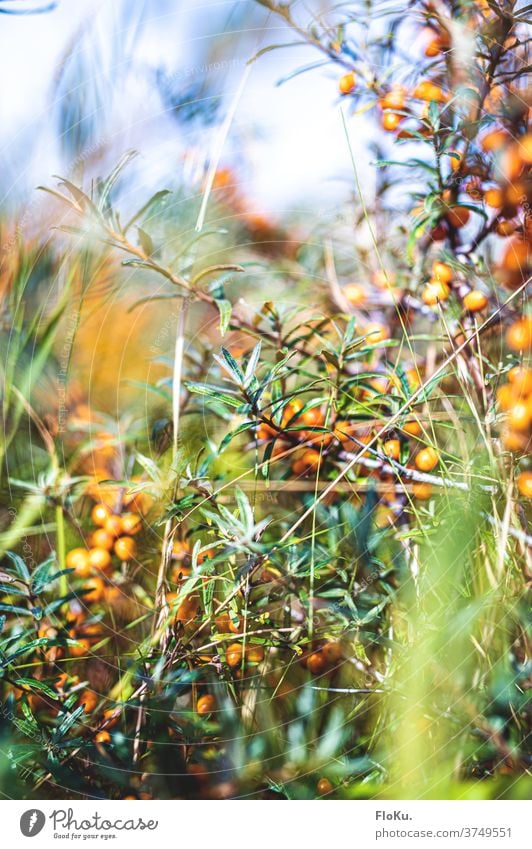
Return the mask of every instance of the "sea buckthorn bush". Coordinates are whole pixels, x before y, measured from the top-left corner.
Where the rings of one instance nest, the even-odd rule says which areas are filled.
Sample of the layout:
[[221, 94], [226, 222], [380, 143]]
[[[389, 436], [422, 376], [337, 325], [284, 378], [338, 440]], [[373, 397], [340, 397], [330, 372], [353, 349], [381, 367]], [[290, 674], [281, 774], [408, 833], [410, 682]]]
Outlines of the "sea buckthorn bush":
[[[258, 0], [256, 12], [273, 14], [329, 73], [331, 100], [351, 152], [353, 197], [332, 220], [273, 220], [255, 210], [240, 187], [236, 166], [221, 159], [203, 173], [192, 197], [163, 189], [123, 210], [118, 186], [127, 181], [133, 153], [126, 153], [107, 178], [45, 183], [52, 231], [16, 244], [2, 265], [4, 321], [16, 330], [4, 344], [3, 368], [1, 678], [2, 778], [19, 797], [192, 798], [524, 798], [529, 789], [529, 622], [532, 395], [532, 314], [527, 300], [532, 262], [532, 140], [528, 70], [530, 12], [523, 5], [485, 0], [415, 2], [401, 9], [385, 2], [343, 4], [324, 17], [288, 4]], [[371, 140], [371, 186], [363, 179], [354, 137]], [[64, 379], [64, 329], [75, 309], [72, 363]], [[65, 284], [40, 313], [35, 306], [59, 275]], [[112, 317], [101, 319], [111, 297]]]

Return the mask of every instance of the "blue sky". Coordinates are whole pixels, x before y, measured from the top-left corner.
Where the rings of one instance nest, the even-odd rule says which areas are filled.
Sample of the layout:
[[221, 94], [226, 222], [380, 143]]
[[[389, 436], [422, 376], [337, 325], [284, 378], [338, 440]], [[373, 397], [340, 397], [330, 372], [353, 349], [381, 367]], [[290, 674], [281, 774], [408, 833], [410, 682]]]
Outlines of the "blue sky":
[[[162, 70], [172, 80], [175, 91], [206, 81], [217, 94], [226, 94], [220, 117], [238, 86], [247, 60], [256, 48], [293, 38], [277, 19], [268, 20], [252, 0], [208, 2], [185, 0], [104, 0], [59, 0], [58, 8], [49, 15], [1, 18], [2, 45], [0, 68], [5, 84], [0, 105], [0, 149], [3, 175], [0, 186], [5, 201], [27, 200], [34, 187], [72, 165], [58, 141], [59, 112], [71, 99], [92, 127], [92, 143], [105, 139], [112, 157], [118, 158], [130, 146], [140, 151], [139, 190], [162, 187], [185, 167], [192, 176], [211, 151], [217, 125], [190, 136], [177, 125], [154, 85], [155, 75]], [[319, 58], [311, 48], [301, 47], [270, 52], [255, 63], [240, 100], [222, 160], [247, 164], [240, 170], [245, 189], [255, 207], [276, 216], [294, 208], [328, 214], [352, 189], [351, 167], [336, 88], [338, 69], [330, 67], [299, 76], [279, 87], [275, 82], [299, 66]], [[58, 76], [65, 58], [72, 49], [78, 63], [84, 63], [94, 88], [101, 95], [103, 108], [96, 108], [90, 96], [79, 97], [72, 72]], [[365, 148], [368, 126], [360, 116], [349, 118], [349, 131], [363, 174], [370, 157]]]

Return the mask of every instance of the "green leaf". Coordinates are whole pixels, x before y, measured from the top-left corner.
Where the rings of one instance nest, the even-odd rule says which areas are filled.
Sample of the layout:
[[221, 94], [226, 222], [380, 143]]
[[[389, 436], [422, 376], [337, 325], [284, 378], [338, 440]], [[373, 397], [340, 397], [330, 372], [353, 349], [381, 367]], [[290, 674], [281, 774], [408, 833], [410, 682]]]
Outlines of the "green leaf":
[[162, 190], [155, 193], [133, 216], [127, 223], [124, 228], [124, 233], [127, 233], [128, 229], [152, 206], [156, 204], [170, 194], [171, 194], [170, 190]]
[[137, 229], [139, 240], [140, 245], [142, 249], [147, 256], [152, 256], [154, 252], [154, 246], [151, 238], [149, 234], [145, 231], [139, 227]]
[[220, 318], [219, 327], [221, 336], [223, 337], [227, 331], [231, 319], [232, 309], [232, 305], [230, 301], [224, 298], [215, 298], [215, 303], [219, 311]]
[[0, 583], [0, 593], [7, 595], [16, 595], [23, 596], [27, 597], [28, 594], [26, 590], [16, 586], [14, 584], [8, 585], [9, 584]]
[[3, 666], [9, 664], [17, 657], [18, 657], [37, 648], [44, 647], [48, 647], [58, 645], [64, 645], [64, 639], [42, 637], [33, 640], [23, 646], [22, 646], [5, 658]]
[[134, 150], [129, 150], [124, 153], [115, 167], [107, 178], [102, 183], [100, 187], [100, 192], [98, 200], [98, 211], [103, 212], [107, 205], [109, 196], [112, 189], [119, 177], [121, 172], [127, 164], [139, 154]]
[[33, 612], [28, 609], [9, 604], [0, 603], [0, 611], [4, 611], [12, 614], [16, 613], [20, 615], [29, 616], [33, 616]]
[[235, 437], [253, 427], [256, 423], [254, 420], [245, 422], [229, 433], [225, 435], [219, 447], [219, 453], [222, 453], [225, 449]]
[[207, 384], [186, 381], [185, 386], [190, 392], [212, 398], [225, 404], [234, 408], [241, 407], [243, 402], [237, 398], [219, 390], [218, 387]]
[[261, 342], [259, 341], [252, 351], [249, 358], [246, 368], [244, 379], [244, 388], [248, 387], [252, 381], [258, 364], [261, 351]]
[[42, 681], [31, 678], [17, 678], [15, 683], [20, 686], [27, 687], [44, 693], [56, 702], [58, 699], [58, 692]]
[[214, 358], [229, 375], [241, 386], [243, 385], [244, 379], [243, 373], [232, 354], [225, 348], [221, 347], [222, 357], [215, 355]]
[[18, 575], [25, 581], [29, 581], [31, 577], [30, 573], [26, 564], [22, 558], [17, 554], [8, 550], [5, 555], [10, 559], [14, 566]]
[[81, 705], [64, 719], [58, 727], [53, 735], [54, 742], [56, 742], [66, 735], [71, 728], [84, 713], [84, 706]]

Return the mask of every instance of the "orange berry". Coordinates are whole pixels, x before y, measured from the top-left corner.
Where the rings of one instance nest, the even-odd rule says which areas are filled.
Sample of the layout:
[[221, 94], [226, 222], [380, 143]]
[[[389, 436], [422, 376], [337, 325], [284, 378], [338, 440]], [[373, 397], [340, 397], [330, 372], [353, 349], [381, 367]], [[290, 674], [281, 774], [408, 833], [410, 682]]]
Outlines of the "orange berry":
[[387, 110], [383, 114], [381, 120], [382, 128], [388, 132], [392, 132], [396, 130], [399, 126], [402, 120], [402, 116], [398, 113]]
[[391, 439], [384, 442], [383, 447], [383, 453], [387, 456], [395, 460], [399, 460], [401, 453], [401, 445], [399, 439]]
[[415, 458], [416, 467], [421, 471], [428, 472], [432, 471], [438, 464], [439, 460], [439, 456], [436, 450], [430, 446], [419, 451]]
[[519, 151], [522, 161], [527, 164], [532, 164], [532, 133], [530, 132], [525, 135], [519, 138], [517, 144], [518, 142]]
[[454, 277], [454, 273], [452, 267], [441, 261], [434, 261], [432, 265], [432, 278], [446, 284], [450, 284]]
[[318, 794], [322, 795], [326, 795], [331, 793], [334, 789], [332, 783], [326, 778], [322, 778], [318, 780], [316, 787]]
[[80, 638], [72, 637], [77, 641], [77, 645], [69, 645], [68, 649], [71, 656], [76, 657], [83, 657], [89, 654], [91, 649], [91, 645], [89, 640], [85, 638]]
[[142, 515], [145, 515], [150, 509], [153, 503], [153, 498], [146, 492], [138, 492], [126, 499], [126, 503], [129, 509]]
[[93, 568], [104, 571], [111, 565], [112, 561], [109, 550], [105, 548], [94, 547], [89, 550], [89, 557], [90, 563]]
[[378, 344], [388, 338], [388, 331], [385, 326], [376, 322], [374, 322], [367, 325], [364, 331], [365, 339], [366, 342], [373, 345]]
[[109, 732], [105, 730], [103, 730], [96, 733], [94, 739], [95, 743], [100, 744], [107, 744], [111, 742], [111, 736]]
[[409, 422], [406, 422], [403, 426], [402, 430], [410, 436], [415, 436], [413, 437], [419, 436], [422, 432], [422, 428], [418, 421], [413, 420]]
[[321, 651], [327, 663], [328, 664], [333, 665], [339, 662], [342, 657], [342, 647], [340, 643], [335, 641], [328, 641], [322, 646]]
[[380, 109], [404, 109], [406, 104], [406, 89], [401, 85], [396, 85], [383, 95], [379, 101]]
[[124, 561], [134, 559], [137, 553], [137, 548], [135, 540], [130, 537], [121, 537], [115, 541], [114, 549], [115, 553], [120, 560]]
[[302, 456], [301, 461], [304, 465], [305, 471], [308, 472], [313, 472], [317, 471], [321, 463], [321, 459], [319, 451], [312, 449], [307, 449]]
[[424, 288], [421, 296], [424, 303], [429, 306], [433, 306], [448, 299], [450, 292], [449, 286], [445, 283], [439, 280], [431, 280]]
[[393, 272], [388, 272], [382, 269], [380, 269], [373, 272], [372, 276], [372, 280], [375, 286], [380, 289], [385, 290], [395, 285], [395, 276]]
[[464, 296], [463, 302], [465, 309], [471, 312], [475, 312], [482, 311], [488, 305], [488, 299], [484, 293], [478, 290], [472, 290]]
[[414, 390], [418, 388], [421, 384], [421, 379], [419, 370], [416, 368], [411, 368], [406, 370], [406, 374], [410, 387]]
[[501, 158], [501, 166], [503, 173], [507, 180], [511, 181], [520, 176], [523, 169], [524, 164], [520, 154], [518, 146], [515, 142], [506, 147]]
[[505, 429], [502, 434], [502, 441], [503, 445], [508, 451], [517, 452], [521, 452], [525, 450], [529, 441], [527, 435], [522, 432], [518, 432], [513, 430]]
[[450, 209], [445, 215], [450, 226], [457, 229], [463, 227], [468, 223], [470, 216], [470, 210], [464, 207], [457, 206]]
[[226, 661], [230, 668], [235, 668], [241, 665], [243, 656], [242, 645], [239, 643], [233, 643], [227, 647], [226, 652]]
[[350, 94], [355, 88], [356, 84], [356, 78], [354, 72], [350, 72], [343, 75], [340, 79], [338, 85], [341, 94], [344, 95]]
[[311, 673], [315, 675], [319, 675], [326, 671], [327, 662], [326, 659], [322, 652], [314, 652], [308, 656], [306, 663], [307, 668]]
[[354, 429], [353, 423], [343, 420], [337, 420], [335, 425], [334, 432], [334, 436], [342, 443], [346, 442], [347, 443], [351, 442], [349, 437], [353, 433]]
[[183, 600], [177, 609], [175, 616], [175, 621], [181, 623], [186, 626], [195, 621], [201, 609], [199, 597], [197, 594], [192, 593]]
[[357, 284], [349, 284], [343, 288], [343, 293], [346, 298], [352, 306], [357, 306], [363, 304], [366, 300], [366, 293], [363, 287]]
[[507, 244], [501, 260], [502, 267], [511, 271], [521, 271], [529, 265], [530, 257], [530, 251], [528, 245], [521, 238], [512, 238]]
[[508, 423], [511, 429], [519, 431], [524, 431], [528, 429], [530, 424], [530, 414], [526, 403], [523, 401], [515, 404], [508, 412]]
[[463, 160], [463, 154], [459, 151], [452, 149], [448, 151], [449, 154], [452, 153], [456, 155], [450, 157], [450, 166], [452, 171], [454, 172], [458, 171], [462, 164]]
[[237, 616], [236, 620], [231, 617], [228, 612], [227, 617], [229, 621], [227, 629], [229, 631], [233, 634], [241, 634], [244, 629], [244, 620], [242, 616]]
[[214, 711], [216, 707], [216, 701], [213, 695], [208, 694], [203, 696], [202, 696], [197, 700], [196, 709], [197, 713], [202, 716], [208, 715]]
[[415, 482], [412, 486], [412, 493], [415, 498], [422, 501], [428, 500], [432, 497], [433, 491], [433, 487], [430, 483], [424, 482]]
[[99, 576], [91, 579], [85, 584], [84, 589], [90, 591], [85, 594], [84, 598], [87, 602], [91, 603], [99, 601], [104, 597], [106, 585], [104, 581]]
[[413, 96], [414, 98], [428, 102], [445, 102], [448, 98], [447, 96], [440, 87], [430, 81], [426, 80], [419, 83], [413, 91]]
[[251, 644], [246, 647], [245, 659], [251, 663], [261, 663], [264, 659], [265, 652], [263, 646], [258, 644]]
[[283, 411], [281, 423], [281, 427], [291, 426], [298, 423], [299, 419], [296, 413], [300, 412], [304, 405], [302, 401], [298, 399], [292, 399], [286, 406]]
[[300, 419], [301, 423], [311, 426], [323, 426], [324, 417], [323, 413], [317, 406], [308, 410], [301, 415]]
[[505, 146], [509, 138], [508, 134], [503, 129], [495, 129], [485, 134], [480, 143], [483, 150], [490, 153], [499, 150]]
[[386, 394], [390, 388], [390, 384], [388, 379], [384, 377], [380, 378], [376, 377], [378, 378], [373, 378], [368, 381], [369, 385], [376, 393], [381, 394]]
[[506, 206], [513, 207], [518, 207], [526, 202], [527, 192], [526, 188], [523, 182], [517, 181], [506, 187], [505, 200]]
[[486, 191], [484, 195], [484, 199], [487, 206], [497, 209], [502, 208], [504, 204], [504, 198], [502, 190], [499, 188], [491, 188]]
[[114, 542], [114, 537], [103, 528], [99, 528], [93, 532], [90, 537], [90, 543], [92, 548], [102, 548], [110, 551], [112, 549]]
[[115, 726], [118, 722], [120, 718], [121, 714], [121, 707], [115, 707], [113, 708], [108, 708], [103, 711], [103, 719], [106, 721], [107, 727], [111, 727]]
[[516, 391], [512, 384], [502, 384], [497, 390], [496, 396], [497, 402], [501, 410], [504, 412], [508, 411], [512, 407], [516, 400]]
[[523, 496], [527, 498], [532, 498], [532, 471], [524, 471], [519, 474], [517, 478], [517, 485], [519, 493]]
[[264, 422], [260, 422], [257, 427], [256, 432], [257, 439], [262, 440], [268, 439], [276, 435], [278, 432], [275, 428]]
[[65, 563], [66, 567], [70, 569], [74, 569], [77, 575], [81, 577], [86, 577], [91, 574], [91, 567], [88, 550], [81, 548], [74, 548], [66, 554]]
[[120, 516], [115, 514], [110, 514], [106, 520], [104, 526], [105, 530], [113, 537], [118, 537], [122, 532], [122, 520]]
[[79, 705], [83, 705], [86, 713], [91, 713], [96, 707], [98, 705], [99, 699], [98, 695], [92, 690], [88, 689], [84, 689], [79, 697], [78, 702]]
[[176, 539], [173, 543], [172, 550], [172, 556], [174, 559], [181, 560], [185, 559], [190, 553], [190, 546], [187, 542]]
[[137, 513], [124, 513], [121, 518], [123, 532], [129, 535], [135, 535], [140, 532], [142, 525], [141, 516]]
[[509, 348], [515, 352], [528, 351], [532, 346], [532, 317], [527, 316], [513, 323], [508, 329], [506, 336], [506, 341]]
[[508, 373], [508, 379], [511, 384], [525, 394], [532, 393], [532, 369], [521, 366], [514, 366]]
[[498, 220], [495, 229], [497, 234], [502, 237], [508, 237], [514, 233], [518, 225], [514, 221], [508, 220]]
[[426, 56], [430, 58], [436, 57], [442, 50], [439, 39], [438, 37], [434, 37], [426, 46], [424, 51]]
[[106, 521], [110, 514], [109, 508], [102, 504], [96, 504], [93, 508], [91, 512], [91, 516], [93, 523], [100, 526], [104, 526]]
[[406, 103], [406, 91], [404, 87], [400, 85], [394, 85], [392, 89], [388, 92], [380, 99], [379, 104], [383, 110], [387, 109], [392, 110], [404, 110]]

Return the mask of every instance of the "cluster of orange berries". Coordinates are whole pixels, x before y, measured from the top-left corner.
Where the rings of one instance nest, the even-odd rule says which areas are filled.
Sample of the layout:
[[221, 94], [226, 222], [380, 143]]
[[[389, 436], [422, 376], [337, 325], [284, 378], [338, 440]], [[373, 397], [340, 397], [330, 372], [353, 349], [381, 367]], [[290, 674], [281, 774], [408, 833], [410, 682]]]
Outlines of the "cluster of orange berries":
[[343, 656], [343, 652], [342, 645], [336, 641], [327, 641], [302, 656], [300, 663], [313, 675], [319, 676], [332, 671], [337, 668], [341, 661]]
[[[497, 401], [500, 411], [505, 414], [505, 424], [502, 435], [503, 444], [507, 450], [523, 455], [530, 453], [532, 438], [532, 369], [524, 365], [516, 365], [508, 371], [507, 382], [501, 385], [497, 392]], [[506, 335], [506, 342], [511, 351], [529, 359], [532, 349], [532, 315], [524, 315], [509, 326]], [[527, 498], [532, 498], [532, 471], [521, 471], [517, 478], [517, 487], [521, 495]]]
[[[505, 426], [502, 436], [503, 444], [508, 450], [521, 454], [529, 453], [532, 439], [532, 369], [522, 366], [515, 366], [508, 373], [508, 381], [499, 387], [497, 394], [497, 400], [499, 408], [505, 415]], [[518, 490], [524, 497], [532, 497], [532, 472], [525, 471], [520, 473], [517, 479]]]
[[[234, 642], [228, 645], [225, 650], [225, 659], [228, 666], [234, 670], [238, 670], [245, 664], [258, 665], [264, 660], [265, 654], [264, 648], [262, 644], [251, 642], [247, 640], [245, 645], [241, 642]], [[241, 615], [232, 616], [227, 612], [223, 612], [216, 618], [215, 622], [217, 630], [220, 634], [244, 634], [244, 621]]]
[[[385, 131], [393, 132], [397, 130], [405, 117], [408, 109], [408, 100], [412, 99], [424, 102], [428, 104], [434, 101], [440, 103], [446, 102], [450, 96], [438, 85], [430, 80], [423, 80], [409, 93], [405, 87], [396, 83], [391, 89], [379, 98], [378, 105], [381, 111], [381, 125]], [[356, 76], [354, 72], [349, 72], [341, 76], [338, 83], [339, 90], [342, 96], [352, 94], [356, 87]]]
[[[372, 430], [367, 428], [360, 430], [360, 423], [346, 420], [337, 420], [333, 428], [328, 432], [318, 432], [302, 429], [292, 433], [296, 438], [312, 444], [308, 447], [303, 447], [295, 453], [291, 468], [294, 476], [315, 475], [324, 463], [327, 450], [335, 439], [343, 448], [359, 447], [372, 439]], [[401, 428], [401, 436], [390, 436], [384, 439], [381, 446], [381, 451], [384, 456], [395, 461], [400, 461], [403, 451], [403, 440], [410, 438], [417, 440], [422, 434], [422, 427], [415, 418], [405, 422]], [[324, 412], [318, 407], [311, 408], [298, 415], [303, 405], [298, 399], [294, 399], [287, 404], [282, 419], [282, 424], [290, 426], [305, 424], [314, 427], [323, 427], [325, 423]], [[433, 446], [427, 446], [416, 450], [410, 467], [427, 474], [432, 472], [439, 463], [439, 454]], [[373, 391], [383, 396], [398, 384], [398, 378], [383, 378], [372, 378], [363, 393], [369, 397]], [[419, 481], [412, 484], [412, 494], [420, 500], [428, 500], [432, 494], [432, 486], [429, 482]], [[267, 424], [261, 423], [256, 430], [260, 439], [270, 439], [279, 432]], [[419, 375], [415, 369], [409, 369], [406, 373], [409, 384], [415, 387], [419, 386]], [[365, 464], [362, 458], [361, 467]]]
[[[532, 193], [527, 173], [532, 162], [532, 132], [516, 138], [501, 124], [497, 124], [481, 136], [479, 151], [468, 143], [466, 148], [475, 154], [466, 161], [459, 150], [450, 151], [450, 168], [464, 179], [463, 190], [475, 201], [482, 201], [497, 214], [491, 228], [498, 235], [511, 238], [502, 253], [498, 273], [502, 283], [511, 287], [518, 285], [523, 274], [532, 267], [532, 219], [528, 213], [521, 223], [517, 218], [519, 207], [530, 208]], [[446, 103], [450, 96], [434, 81], [425, 78], [410, 92], [402, 85], [396, 84], [378, 98], [382, 129], [397, 134], [397, 138], [406, 139], [430, 135], [430, 128], [421, 123], [414, 132], [402, 126], [405, 119], [417, 116], [411, 105], [412, 101], [422, 101], [426, 104], [419, 117], [426, 119], [430, 102]], [[447, 236], [448, 228], [457, 229], [464, 227], [470, 220], [470, 210], [456, 201], [456, 190], [445, 189], [440, 198], [441, 218], [432, 231], [433, 240], [442, 240]], [[449, 34], [443, 30], [438, 33], [431, 31], [431, 38], [426, 48], [426, 55], [432, 57], [446, 52], [450, 48]], [[339, 89], [342, 95], [350, 95], [356, 89], [356, 76], [352, 71], [339, 78]], [[476, 296], [468, 299], [473, 305], [482, 301]], [[482, 162], [481, 151], [488, 157]], [[417, 208], [412, 213], [417, 215], [421, 210]]]
[[113, 561], [112, 557], [113, 553], [121, 561], [126, 561], [134, 559], [137, 553], [137, 546], [133, 537], [140, 532], [142, 525], [141, 516], [137, 513], [114, 513], [104, 504], [95, 504], [91, 512], [91, 517], [95, 527], [89, 538], [89, 548], [75, 548], [69, 551], [66, 558], [67, 568], [73, 568], [79, 577], [85, 577], [102, 572], [107, 572], [111, 569]]
[[[448, 300], [453, 290], [454, 273], [452, 268], [449, 264], [436, 259], [432, 264], [431, 276], [422, 291], [421, 296], [424, 303], [428, 306], [433, 307]], [[465, 291], [465, 285], [460, 282], [460, 296], [465, 310], [471, 313], [480, 312], [488, 306], [489, 300], [487, 295], [479, 289], [471, 288]], [[358, 308], [363, 307], [367, 300], [367, 292], [361, 284], [351, 283], [343, 287], [343, 294], [351, 306]], [[371, 344], [380, 341], [388, 337], [387, 329], [382, 325], [367, 325], [364, 331], [366, 337]], [[374, 284], [380, 288], [394, 285], [393, 275], [387, 275], [388, 283], [377, 282], [374, 275]], [[397, 296], [402, 294], [396, 289]]]
[[[98, 731], [94, 738], [96, 743], [106, 743], [110, 742], [110, 734], [106, 729], [111, 728], [117, 724], [120, 718], [122, 708], [119, 706], [105, 708], [101, 714], [102, 720], [101, 724], [105, 725], [105, 730]], [[78, 692], [77, 705], [84, 706], [85, 713], [90, 714], [94, 712], [98, 707], [102, 699], [93, 689], [85, 688]], [[66, 673], [61, 673], [54, 685], [60, 696], [68, 697], [79, 682], [79, 677], [76, 675], [72, 676]]]
[[[429, 306], [434, 306], [447, 300], [451, 293], [451, 286], [453, 281], [454, 275], [453, 269], [446, 263], [439, 261], [435, 261], [432, 265], [432, 274], [430, 279], [422, 291], [422, 299], [425, 304]], [[470, 312], [478, 312], [484, 310], [488, 304], [488, 298], [483, 292], [477, 289], [470, 289], [463, 297], [463, 304], [465, 309]]]
[[523, 276], [532, 265], [532, 222], [528, 211], [521, 223], [517, 217], [519, 208], [524, 207], [529, 209], [532, 198], [530, 183], [526, 178], [526, 172], [532, 164], [532, 132], [514, 140], [506, 129], [498, 127], [484, 135], [480, 143], [482, 150], [491, 157], [496, 156], [497, 168], [500, 181], [499, 185], [482, 186], [480, 175], [473, 179], [465, 189], [470, 193], [474, 188], [476, 200], [483, 199], [485, 205], [495, 211], [496, 216], [494, 229], [499, 236], [509, 237], [500, 258], [497, 274], [502, 283], [511, 288], [519, 284]]
[[[187, 629], [197, 620], [201, 613], [201, 601], [199, 593], [195, 590], [183, 596], [181, 592], [186, 579], [192, 575], [191, 562], [191, 548], [188, 541], [176, 539], [173, 543], [172, 550], [172, 557], [174, 565], [170, 575], [170, 581], [177, 588], [166, 594], [166, 601], [169, 606], [174, 623], [179, 623]], [[212, 557], [212, 550], [207, 550], [198, 554], [198, 563], [202, 563], [207, 558]], [[203, 582], [208, 581], [208, 577], [202, 577]]]

